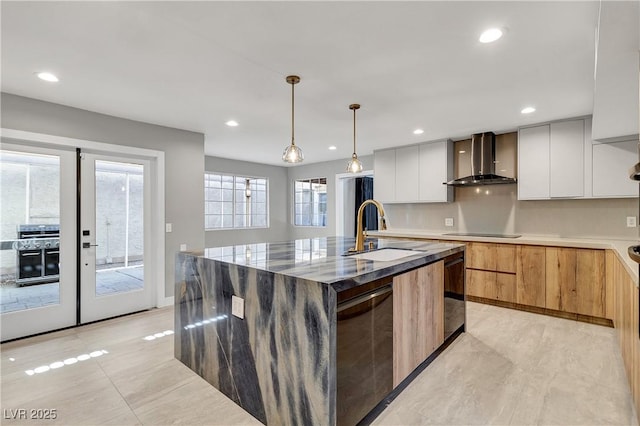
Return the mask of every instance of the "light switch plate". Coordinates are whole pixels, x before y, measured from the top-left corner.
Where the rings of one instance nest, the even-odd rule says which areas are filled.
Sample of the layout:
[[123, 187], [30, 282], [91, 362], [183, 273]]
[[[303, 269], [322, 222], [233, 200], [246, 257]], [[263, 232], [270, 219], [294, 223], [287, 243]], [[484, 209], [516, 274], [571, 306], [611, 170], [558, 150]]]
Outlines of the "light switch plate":
[[625, 219], [627, 219], [627, 227], [636, 227], [637, 225], [636, 217], [634, 216], [629, 216]]
[[180, 244], [180, 251], [184, 252], [185, 251], [187, 250], [187, 245], [185, 244]]
[[172, 223], [166, 223], [165, 228], [166, 226], [166, 233], [171, 233], [172, 231]]
[[235, 296], [232, 295], [232, 315], [233, 315], [241, 319], [244, 319], [244, 299], [239, 297]]
[[449, 227], [453, 227], [454, 225], [454, 218], [445, 218], [445, 226]]

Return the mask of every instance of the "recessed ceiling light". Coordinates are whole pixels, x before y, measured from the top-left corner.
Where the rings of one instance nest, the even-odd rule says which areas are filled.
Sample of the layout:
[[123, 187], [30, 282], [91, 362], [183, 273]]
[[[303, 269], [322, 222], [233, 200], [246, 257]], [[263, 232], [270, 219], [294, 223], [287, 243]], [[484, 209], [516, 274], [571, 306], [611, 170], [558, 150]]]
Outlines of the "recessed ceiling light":
[[235, 127], [239, 125], [240, 124], [236, 121], [234, 120], [230, 120], [225, 123], [225, 124], [230, 127]]
[[424, 132], [424, 130], [422, 129], [415, 129], [413, 132], [413, 134], [420, 135], [418, 134], [423, 134]]
[[523, 114], [529, 114], [534, 112], [537, 110], [533, 107], [526, 107], [521, 110], [522, 115]]
[[47, 72], [38, 72], [37, 74], [38, 78], [39, 78], [45, 81], [52, 82], [57, 82], [59, 81], [58, 77], [51, 73]]
[[482, 43], [490, 43], [495, 41], [499, 39], [503, 34], [502, 30], [501, 30], [497, 28], [492, 28], [486, 30], [480, 35], [479, 40]]
[[332, 145], [331, 147], [330, 145], [328, 149], [331, 150], [336, 150], [337, 148], [336, 146]]

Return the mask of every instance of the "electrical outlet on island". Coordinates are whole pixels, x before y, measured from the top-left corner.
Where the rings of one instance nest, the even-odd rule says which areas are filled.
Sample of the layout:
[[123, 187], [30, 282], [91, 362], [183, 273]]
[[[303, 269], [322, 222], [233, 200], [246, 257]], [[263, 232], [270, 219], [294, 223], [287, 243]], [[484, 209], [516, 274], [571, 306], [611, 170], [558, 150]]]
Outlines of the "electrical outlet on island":
[[454, 218], [445, 218], [445, 226], [448, 227], [453, 227], [454, 225]]
[[634, 216], [629, 216], [626, 218], [627, 222], [627, 227], [636, 227], [637, 225], [636, 217]]
[[232, 315], [233, 315], [241, 319], [244, 319], [244, 299], [236, 296], [232, 295]]

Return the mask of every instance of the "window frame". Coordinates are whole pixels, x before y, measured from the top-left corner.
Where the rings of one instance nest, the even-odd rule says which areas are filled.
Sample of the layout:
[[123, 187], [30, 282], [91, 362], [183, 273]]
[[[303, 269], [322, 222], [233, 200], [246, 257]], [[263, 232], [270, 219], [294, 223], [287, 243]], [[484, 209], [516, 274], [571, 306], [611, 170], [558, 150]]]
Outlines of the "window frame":
[[[204, 225], [205, 231], [234, 230], [245, 230], [266, 229], [270, 229], [270, 198], [269, 193], [270, 191], [269, 178], [262, 176], [255, 176], [233, 173], [205, 171], [203, 176], [204, 184]], [[256, 180], [260, 179], [265, 181], [265, 225], [253, 226], [236, 226], [236, 216], [247, 216], [243, 213], [237, 213], [236, 208], [236, 191], [237, 193], [236, 183], [237, 179], [247, 179]], [[207, 202], [215, 202], [226, 203], [229, 201], [216, 201], [207, 199], [207, 188], [206, 183], [208, 174], [223, 177], [231, 177], [233, 182], [231, 208], [231, 220], [232, 226], [212, 227], [214, 228], [207, 227], [207, 218], [210, 216], [224, 216], [224, 213], [207, 213]]]
[[[292, 208], [292, 226], [299, 228], [327, 228], [328, 226], [329, 217], [327, 208], [328, 206], [328, 178], [324, 177], [314, 177], [312, 178], [297, 178], [293, 179], [292, 188], [293, 192], [292, 203], [291, 210]], [[296, 182], [304, 182], [312, 184], [314, 180], [315, 181], [320, 181], [323, 180], [327, 191], [326, 193], [327, 195], [325, 201], [325, 210], [324, 214], [325, 218], [324, 225], [317, 225], [309, 224], [311, 225], [296, 224], [296, 205], [299, 203], [296, 203]], [[311, 201], [310, 205], [311, 211], [314, 205], [313, 201]], [[312, 211], [310, 215], [312, 219], [316, 214]], [[311, 191], [312, 195], [315, 192]]]

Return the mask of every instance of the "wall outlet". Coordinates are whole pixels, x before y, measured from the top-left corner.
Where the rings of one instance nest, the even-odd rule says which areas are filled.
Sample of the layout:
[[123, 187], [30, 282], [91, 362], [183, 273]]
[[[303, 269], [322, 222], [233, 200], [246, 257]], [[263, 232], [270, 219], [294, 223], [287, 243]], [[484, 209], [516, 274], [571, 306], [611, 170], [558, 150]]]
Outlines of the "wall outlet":
[[454, 225], [454, 218], [445, 218], [445, 226], [448, 227], [453, 227]]
[[166, 233], [171, 233], [172, 231], [172, 223], [166, 223], [165, 227], [166, 229], [165, 228]]
[[232, 295], [232, 315], [233, 315], [241, 319], [244, 319], [244, 299], [239, 297], [235, 296]]
[[187, 245], [185, 244], [180, 244], [180, 251], [183, 252], [187, 250]]
[[634, 216], [628, 216], [626, 219], [627, 223], [627, 227], [635, 227], [637, 226], [636, 217]]

